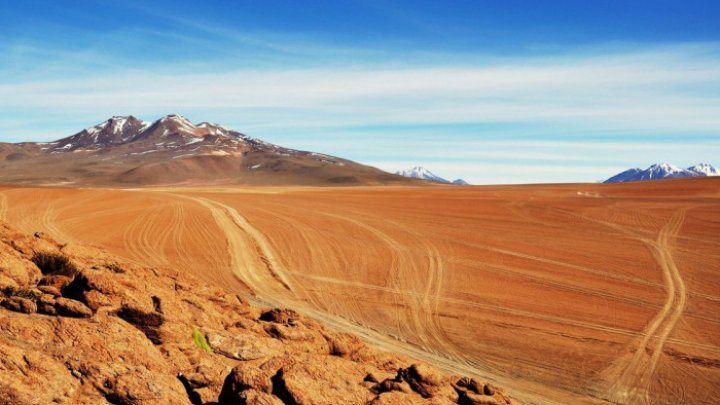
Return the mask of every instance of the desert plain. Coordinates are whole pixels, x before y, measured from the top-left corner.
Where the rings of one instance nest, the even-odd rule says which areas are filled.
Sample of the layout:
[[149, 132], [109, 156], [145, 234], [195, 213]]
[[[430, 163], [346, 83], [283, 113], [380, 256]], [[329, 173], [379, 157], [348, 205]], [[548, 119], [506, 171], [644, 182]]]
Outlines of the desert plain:
[[518, 403], [718, 403], [720, 388], [720, 178], [702, 178], [633, 183], [461, 187], [445, 186], [328, 187], [200, 187], [128, 189], [0, 186], [0, 217], [24, 232], [45, 232], [63, 243], [96, 246], [133, 262], [185, 271], [202, 280], [252, 297], [257, 303], [291, 307], [334, 328], [355, 333], [374, 346], [422, 359], [447, 372], [478, 376], [502, 385]]

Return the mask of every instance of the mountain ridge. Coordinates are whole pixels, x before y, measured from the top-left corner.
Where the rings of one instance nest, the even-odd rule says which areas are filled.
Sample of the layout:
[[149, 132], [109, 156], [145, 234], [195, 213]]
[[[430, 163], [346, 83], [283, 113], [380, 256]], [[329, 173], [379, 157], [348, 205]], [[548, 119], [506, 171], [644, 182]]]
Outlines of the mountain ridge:
[[605, 180], [604, 183], [612, 183], [636, 181], [657, 180], [662, 179], [709, 176], [719, 176], [720, 172], [710, 164], [704, 163], [697, 164], [684, 169], [665, 162], [653, 164], [645, 170], [638, 168], [632, 168], [619, 173]]
[[410, 178], [430, 181], [433, 182], [446, 184], [465, 185], [469, 185], [469, 183], [462, 179], [457, 179], [450, 181], [442, 177], [436, 175], [432, 172], [422, 166], [416, 166], [410, 169], [397, 171], [394, 174], [405, 177]]
[[52, 142], [0, 143], [0, 182], [14, 184], [87, 185], [106, 186], [127, 185], [140, 186], [155, 185], [230, 184], [280, 185], [361, 185], [403, 183], [407, 180], [372, 167], [345, 159], [320, 153], [292, 149], [266, 142], [218, 124], [203, 122], [196, 124], [179, 114], [168, 114], [150, 123], [132, 116], [115, 116], [71, 135]]

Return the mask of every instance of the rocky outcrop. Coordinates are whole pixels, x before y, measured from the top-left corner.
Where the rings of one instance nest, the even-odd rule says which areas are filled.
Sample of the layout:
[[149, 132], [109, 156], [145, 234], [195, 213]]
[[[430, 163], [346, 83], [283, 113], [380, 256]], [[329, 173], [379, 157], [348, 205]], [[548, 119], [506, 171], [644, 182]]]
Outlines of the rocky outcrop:
[[222, 289], [212, 287], [171, 269], [148, 268], [124, 262], [94, 249], [62, 245], [40, 233], [30, 236], [20, 234], [4, 225], [0, 227], [0, 403], [23, 404], [48, 403], [71, 404], [392, 404], [420, 403], [503, 404], [511, 403], [501, 389], [473, 379], [450, 377], [424, 364], [368, 347], [353, 335], [328, 330], [315, 321], [289, 309], [263, 309], [249, 305], [245, 299]]
[[92, 310], [86, 306], [82, 302], [62, 297], [60, 297], [55, 300], [55, 311], [58, 315], [81, 318], [90, 318], [93, 314]]
[[453, 385], [459, 396], [458, 403], [462, 405], [474, 405], [497, 404], [499, 399], [509, 403], [509, 398], [500, 390], [492, 384], [478, 382], [477, 380], [464, 377], [459, 380]]

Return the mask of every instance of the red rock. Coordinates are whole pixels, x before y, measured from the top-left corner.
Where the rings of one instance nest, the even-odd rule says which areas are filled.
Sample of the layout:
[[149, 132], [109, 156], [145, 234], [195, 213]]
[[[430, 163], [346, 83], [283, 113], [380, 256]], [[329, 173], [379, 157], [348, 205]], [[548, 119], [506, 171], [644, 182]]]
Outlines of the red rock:
[[231, 335], [214, 332], [208, 332], [207, 335], [208, 342], [213, 351], [226, 357], [242, 361], [253, 360], [264, 357], [269, 357], [283, 354], [282, 344], [274, 339], [264, 338], [253, 336]]
[[71, 282], [71, 278], [67, 276], [63, 275], [45, 275], [40, 281], [39, 286], [49, 286], [53, 287], [58, 290], [61, 290], [67, 285]]
[[37, 306], [35, 302], [27, 298], [19, 297], [15, 296], [11, 296], [2, 300], [0, 303], [2, 306], [10, 310], [17, 312], [28, 313], [26, 314], [37, 312]]
[[[295, 403], [312, 404], [375, 403], [379, 404], [452, 403], [461, 398], [509, 403], [501, 390], [491, 387], [494, 395], [481, 395], [457, 383], [454, 389], [443, 374], [420, 363], [398, 372], [400, 366], [409, 363], [406, 359], [368, 347], [352, 335], [328, 331], [317, 322], [286, 309], [261, 310], [234, 296], [176, 271], [148, 268], [122, 261], [90, 248], [82, 248], [83, 256], [67, 248], [61, 252], [81, 268], [89, 269], [98, 263], [118, 263], [126, 272], [97, 270], [81, 272], [72, 280], [58, 276], [45, 277], [41, 288], [37, 289], [37, 310], [45, 315], [35, 316], [0, 309], [0, 403], [79, 403], [164, 404], [211, 403], [218, 399], [221, 404], [268, 404]], [[32, 253], [40, 250], [58, 253], [55, 243], [18, 234], [4, 234], [8, 229], [0, 226], [0, 258], [15, 257], [15, 273], [7, 273], [0, 266], [0, 278], [17, 290], [35, 297], [38, 270], [30, 261]], [[205, 332], [213, 353], [198, 349], [191, 334], [195, 328]], [[11, 297], [3, 300], [3, 304], [23, 310], [36, 304], [33, 299]], [[59, 297], [56, 285], [65, 285]], [[485, 385], [477, 383], [480, 390], [485, 393]], [[7, 245], [8, 240], [14, 241], [15, 247]]]
[[49, 294], [53, 296], [61, 296], [61, 293], [59, 289], [53, 286], [49, 285], [40, 285], [37, 289], [46, 294]]
[[57, 312], [55, 308], [56, 301], [56, 297], [50, 294], [43, 294], [39, 299], [37, 303], [38, 307], [38, 312], [45, 314], [51, 315], [55, 315]]
[[57, 314], [64, 316], [74, 317], [79, 318], [87, 318], [93, 316], [93, 311], [81, 302], [61, 297], [56, 299], [55, 307]]
[[434, 396], [437, 391], [449, 385], [447, 377], [434, 370], [427, 366], [420, 364], [412, 364], [409, 368], [405, 369], [400, 372], [403, 380], [407, 381], [411, 388], [425, 398], [430, 398]]
[[263, 312], [260, 317], [260, 320], [270, 322], [278, 323], [287, 325], [290, 324], [294, 324], [300, 317], [298, 313], [292, 310], [288, 309], [280, 309], [276, 308]]

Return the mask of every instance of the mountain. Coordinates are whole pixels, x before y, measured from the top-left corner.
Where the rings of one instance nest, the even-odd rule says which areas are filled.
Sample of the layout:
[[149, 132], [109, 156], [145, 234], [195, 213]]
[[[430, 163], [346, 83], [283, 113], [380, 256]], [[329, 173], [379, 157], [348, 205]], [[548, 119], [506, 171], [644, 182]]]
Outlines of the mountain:
[[684, 169], [678, 167], [667, 163], [654, 164], [645, 170], [638, 168], [632, 168], [622, 172], [604, 181], [604, 183], [611, 183], [635, 181], [690, 177], [701, 176], [719, 176], [720, 172], [711, 165], [703, 163]]
[[698, 176], [720, 176], [720, 171], [709, 164], [702, 163], [689, 167], [687, 170], [691, 172], [697, 173]]
[[405, 177], [426, 180], [442, 183], [449, 183], [449, 181], [445, 179], [434, 174], [425, 168], [421, 166], [416, 166], [411, 169], [407, 170], [398, 171], [394, 174]]
[[134, 141], [133, 137], [140, 133], [151, 124], [131, 116], [126, 117], [120, 116], [114, 116], [106, 121], [92, 127], [85, 129], [74, 135], [60, 140], [55, 143], [52, 148], [54, 151], [63, 150], [76, 150], [80, 148], [97, 146], [98, 147], [117, 145], [124, 143]]
[[451, 182], [441, 177], [436, 175], [425, 168], [421, 166], [416, 166], [412, 168], [413, 169], [398, 171], [394, 174], [404, 177], [425, 180], [440, 183], [448, 184], [465, 185], [470, 185], [462, 179], [457, 179]]
[[217, 184], [299, 185], [339, 185], [400, 183], [408, 181], [402, 178], [362, 164], [332, 156], [286, 148], [257, 139], [218, 124], [204, 122], [195, 124], [181, 115], [171, 114], [152, 122], [147, 122], [132, 116], [117, 116], [65, 138], [49, 143], [0, 143], [0, 182], [20, 184], [61, 184], [114, 186], [118, 185]]

